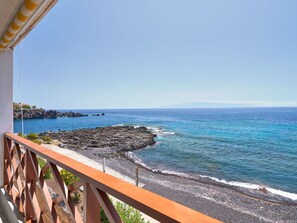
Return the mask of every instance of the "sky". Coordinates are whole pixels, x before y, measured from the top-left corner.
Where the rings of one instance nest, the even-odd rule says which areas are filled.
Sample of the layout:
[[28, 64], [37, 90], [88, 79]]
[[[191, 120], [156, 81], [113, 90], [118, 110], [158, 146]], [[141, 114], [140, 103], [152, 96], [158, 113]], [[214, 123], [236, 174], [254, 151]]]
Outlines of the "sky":
[[83, 108], [87, 109], [98, 108], [154, 108], [173, 104], [197, 102], [244, 103], [267, 106], [297, 106], [297, 0], [245, 0], [208, 1], [188, 0], [113, 0], [109, 1], [97, 0], [80, 1], [76, 0], [60, 0], [51, 11], [35, 28], [14, 51], [14, 101], [27, 103], [45, 108], [68, 109]]

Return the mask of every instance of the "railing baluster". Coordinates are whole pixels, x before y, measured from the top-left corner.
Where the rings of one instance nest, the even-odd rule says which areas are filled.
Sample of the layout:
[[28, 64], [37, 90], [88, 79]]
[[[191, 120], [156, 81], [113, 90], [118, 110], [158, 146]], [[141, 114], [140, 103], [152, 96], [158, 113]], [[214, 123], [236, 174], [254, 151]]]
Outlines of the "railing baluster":
[[10, 139], [6, 138], [5, 137], [4, 150], [4, 157], [5, 159], [9, 159], [10, 158], [10, 154], [9, 156], [11, 150], [12, 142]]
[[101, 222], [100, 217], [100, 205], [89, 183], [85, 182], [84, 185], [84, 197], [83, 195], [84, 201], [83, 207], [84, 215], [84, 223], [99, 223]]
[[57, 221], [57, 215], [55, 209], [54, 204], [52, 200], [51, 196], [43, 175], [44, 173], [41, 171], [40, 170], [39, 179], [40, 185], [43, 192], [44, 199], [47, 204], [49, 211], [48, 215], [51, 215], [50, 218], [52, 218], [52, 221], [55, 222]]
[[106, 215], [111, 223], [122, 223], [122, 221], [115, 208], [109, 198], [107, 194], [104, 192], [98, 189], [91, 185], [92, 190], [97, 199], [102, 207]]
[[4, 169], [5, 167], [4, 174], [4, 185], [6, 185], [6, 187], [5, 187], [8, 193], [10, 194], [10, 182], [12, 177], [11, 164], [10, 166], [11, 161], [10, 157], [10, 153], [12, 142], [10, 139], [6, 138], [5, 137], [4, 148]]
[[[29, 188], [27, 181], [27, 177], [26, 179], [25, 192], [25, 220], [27, 221], [34, 218], [36, 214], [35, 215], [35, 211], [33, 207], [32, 201], [30, 197]], [[27, 153], [26, 156], [26, 166], [25, 164], [26, 170], [26, 176], [27, 174], [28, 169], [27, 166]]]
[[25, 200], [26, 206], [26, 219], [27, 221], [31, 219], [32, 220], [36, 221], [38, 213], [36, 213], [36, 209], [32, 196], [32, 183], [35, 179], [35, 174], [33, 173], [33, 169], [34, 167], [31, 160], [30, 155], [30, 151], [27, 149], [25, 149], [25, 180], [26, 184], [25, 188], [26, 192]]
[[52, 174], [55, 180], [58, 183], [59, 187], [58, 186], [59, 194], [60, 197], [61, 195], [62, 201], [63, 199], [67, 208], [70, 212], [70, 216], [73, 222], [82, 222], [82, 218], [81, 217], [78, 213], [79, 213], [76, 208], [75, 206], [73, 209], [72, 204], [70, 208], [69, 202], [68, 204], [70, 198], [67, 197], [71, 195], [69, 195], [68, 190], [64, 182], [56, 165], [50, 163], [50, 169], [52, 170]]
[[[77, 161], [46, 148], [33, 143], [11, 133], [5, 134], [4, 147], [4, 176], [5, 188], [19, 209], [23, 214], [26, 221], [33, 222], [60, 222], [64, 217], [63, 221], [74, 222], [82, 222], [82, 217], [72, 199], [71, 195], [83, 185], [83, 221], [89, 223], [100, 222], [100, 209], [102, 208], [111, 223], [120, 223], [122, 222], [116, 210], [108, 196], [108, 194], [117, 198], [139, 210], [162, 222], [188, 222], [186, 223], [206, 222], [219, 223], [219, 221], [152, 193], [141, 188], [134, 186]], [[67, 188], [61, 176], [57, 166], [66, 170], [79, 177], [81, 180], [72, 184]], [[47, 170], [50, 170], [54, 179], [49, 180], [56, 183], [54, 192], [59, 195], [55, 199], [51, 195], [44, 176]], [[47, 163], [41, 170], [38, 164], [37, 155], [45, 159]], [[62, 208], [58, 207], [62, 204], [62, 201], [65, 202], [65, 206], [69, 213]]]

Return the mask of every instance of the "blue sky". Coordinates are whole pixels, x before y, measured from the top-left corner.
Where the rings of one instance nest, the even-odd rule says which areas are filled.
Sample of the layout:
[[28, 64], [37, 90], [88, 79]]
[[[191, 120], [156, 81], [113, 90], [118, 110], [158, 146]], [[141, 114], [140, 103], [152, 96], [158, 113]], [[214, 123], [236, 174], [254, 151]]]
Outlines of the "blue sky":
[[46, 108], [148, 108], [180, 103], [197, 102], [228, 102], [275, 106], [297, 105], [297, 31], [296, 27], [297, 15], [297, 1], [293, 0], [280, 1], [266, 0], [227, 1], [169, 0], [119, 0], [107, 1], [89, 0], [84, 2], [76, 0], [60, 0], [52, 10], [14, 51], [14, 99]]

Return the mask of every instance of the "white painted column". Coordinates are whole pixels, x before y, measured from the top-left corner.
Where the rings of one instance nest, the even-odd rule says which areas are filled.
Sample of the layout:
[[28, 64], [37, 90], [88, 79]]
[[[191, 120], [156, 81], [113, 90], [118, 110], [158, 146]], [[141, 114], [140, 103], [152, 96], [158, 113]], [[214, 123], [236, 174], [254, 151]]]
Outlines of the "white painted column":
[[0, 187], [2, 187], [4, 182], [4, 133], [13, 131], [13, 50], [9, 50], [5, 52], [0, 52]]

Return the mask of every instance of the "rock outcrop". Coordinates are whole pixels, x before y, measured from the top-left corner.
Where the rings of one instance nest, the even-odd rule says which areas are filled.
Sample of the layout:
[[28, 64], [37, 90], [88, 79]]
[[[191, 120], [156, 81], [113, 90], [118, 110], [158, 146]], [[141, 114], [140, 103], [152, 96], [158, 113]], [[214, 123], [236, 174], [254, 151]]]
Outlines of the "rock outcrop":
[[155, 137], [157, 136], [145, 127], [140, 127], [136, 128], [132, 126], [113, 126], [111, 127], [106, 127], [91, 129], [84, 129], [68, 131], [54, 132], [48, 132], [39, 134], [40, 137], [47, 136], [51, 137], [53, 140], [57, 140], [60, 142], [60, 146], [83, 153], [88, 156], [111, 157], [121, 154], [123, 154], [128, 151], [131, 151], [139, 149], [155, 144], [154, 136]]
[[[23, 118], [26, 119], [44, 119], [48, 118], [50, 119], [60, 117], [76, 117], [87, 116], [86, 114], [71, 112], [73, 111], [67, 112], [59, 112], [55, 110], [36, 109], [24, 109], [23, 112]], [[18, 120], [22, 118], [21, 110], [17, 109], [19, 110], [14, 110], [14, 119]]]

